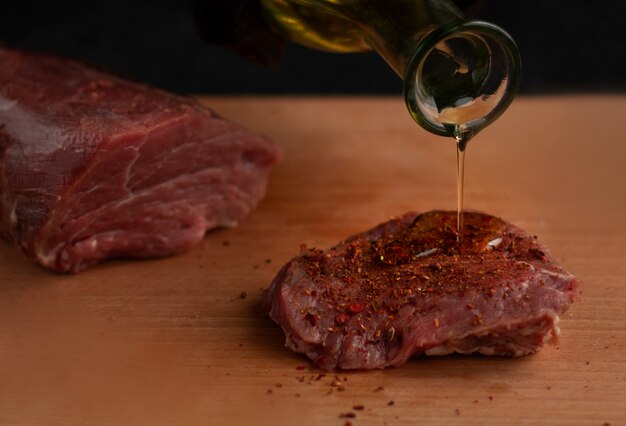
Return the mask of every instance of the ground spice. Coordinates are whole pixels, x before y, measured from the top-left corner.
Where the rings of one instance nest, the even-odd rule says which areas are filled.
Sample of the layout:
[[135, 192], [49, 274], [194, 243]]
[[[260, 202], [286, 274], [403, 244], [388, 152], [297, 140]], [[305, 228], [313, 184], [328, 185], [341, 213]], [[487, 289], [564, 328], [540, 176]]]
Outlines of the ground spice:
[[357, 411], [361, 411], [364, 410], [365, 407], [362, 405], [356, 405], [352, 407], [353, 409]]
[[352, 412], [348, 412], [344, 413], [341, 413], [339, 416], [339, 418], [355, 418], [356, 416], [356, 414]]

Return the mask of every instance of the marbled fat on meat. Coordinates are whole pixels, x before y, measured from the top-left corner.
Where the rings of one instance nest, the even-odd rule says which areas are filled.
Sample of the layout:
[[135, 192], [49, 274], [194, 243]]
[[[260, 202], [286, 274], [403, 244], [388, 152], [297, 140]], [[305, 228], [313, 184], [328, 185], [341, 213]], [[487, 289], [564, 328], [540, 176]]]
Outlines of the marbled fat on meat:
[[424, 214], [408, 213], [348, 239], [329, 250], [306, 249], [282, 268], [264, 296], [264, 310], [285, 331], [287, 347], [307, 355], [323, 369], [372, 369], [400, 365], [416, 354], [441, 355], [455, 352], [468, 354], [477, 352], [487, 355], [522, 356], [536, 351], [545, 343], [557, 339], [559, 316], [566, 311], [577, 296], [580, 281], [562, 269], [535, 237], [530, 237], [521, 229], [493, 216], [476, 212], [466, 212], [462, 243], [456, 243], [456, 212], [432, 211]]
[[71, 60], [48, 55], [0, 48], [0, 233], [33, 259], [45, 267], [59, 272], [78, 271], [108, 258], [165, 256], [185, 251], [198, 242], [209, 228], [234, 225], [252, 210], [264, 196], [269, 171], [280, 158], [280, 151], [274, 143], [222, 118], [191, 100], [118, 78]]

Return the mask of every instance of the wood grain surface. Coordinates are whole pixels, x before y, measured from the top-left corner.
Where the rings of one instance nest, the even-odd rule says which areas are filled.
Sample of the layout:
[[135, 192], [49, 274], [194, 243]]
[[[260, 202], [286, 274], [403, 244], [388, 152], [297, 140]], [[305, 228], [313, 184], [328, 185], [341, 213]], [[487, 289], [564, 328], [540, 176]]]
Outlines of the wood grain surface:
[[[26, 260], [6, 242], [0, 240], [0, 425], [347, 425], [503, 425], [626, 425], [626, 138], [624, 134], [626, 97], [573, 96], [517, 99], [500, 120], [469, 143], [467, 158], [466, 206], [500, 216], [537, 235], [564, 266], [583, 280], [583, 299], [561, 318], [562, 342], [535, 355], [517, 359], [459, 356], [414, 359], [404, 366], [383, 371], [338, 373], [342, 386], [333, 386], [334, 375], [322, 373], [300, 356], [285, 348], [282, 331], [259, 312], [260, 297], [282, 264], [298, 253], [300, 244], [324, 248], [402, 212], [455, 207], [455, 154], [453, 141], [428, 134], [411, 121], [400, 98], [202, 98], [204, 102], [226, 116], [275, 139], [285, 150], [285, 159], [272, 173], [267, 198], [238, 227], [210, 232], [198, 246], [184, 255], [159, 260], [107, 262], [77, 275], [53, 275]], [[355, 418], [340, 418], [340, 414], [355, 413]]]

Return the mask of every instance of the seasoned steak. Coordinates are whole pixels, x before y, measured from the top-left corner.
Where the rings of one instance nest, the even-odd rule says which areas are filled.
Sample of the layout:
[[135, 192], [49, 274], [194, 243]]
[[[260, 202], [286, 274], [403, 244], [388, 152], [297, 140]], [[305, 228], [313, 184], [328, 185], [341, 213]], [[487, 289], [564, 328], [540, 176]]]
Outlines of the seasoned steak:
[[61, 272], [76, 272], [107, 258], [165, 256], [184, 251], [198, 242], [209, 228], [233, 226], [253, 209], [264, 195], [269, 171], [281, 155], [274, 143], [222, 118], [191, 100], [117, 78], [68, 59], [0, 48], [0, 234], [12, 242], [31, 258], [47, 268]]
[[402, 365], [414, 354], [442, 355], [454, 352], [467, 354], [476, 352], [488, 355], [520, 356], [534, 352], [559, 335], [559, 315], [566, 311], [576, 296], [580, 282], [561, 268], [538, 241], [520, 229], [498, 218], [478, 212], [466, 212], [462, 241], [457, 243], [456, 212], [433, 211], [423, 214], [409, 213], [350, 238], [328, 250], [306, 249], [282, 268], [265, 295], [264, 308], [285, 332], [287, 346], [308, 356], [323, 369], [371, 369]]

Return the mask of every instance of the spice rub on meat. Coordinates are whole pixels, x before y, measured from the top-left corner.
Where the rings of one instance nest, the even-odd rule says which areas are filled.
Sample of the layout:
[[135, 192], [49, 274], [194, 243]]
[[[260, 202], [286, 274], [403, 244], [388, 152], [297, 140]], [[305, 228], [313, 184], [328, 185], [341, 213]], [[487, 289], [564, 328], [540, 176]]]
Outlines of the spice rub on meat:
[[519, 228], [493, 216], [476, 212], [465, 212], [463, 240], [458, 244], [455, 230], [456, 212], [433, 211], [424, 214], [408, 213], [348, 239], [329, 250], [306, 249], [282, 268], [264, 296], [264, 309], [285, 332], [287, 346], [308, 356], [323, 369], [371, 369], [402, 365], [414, 354], [441, 355], [455, 352], [467, 354], [476, 352], [487, 355], [521, 356], [535, 352], [545, 343], [559, 336], [559, 315], [566, 311], [576, 297], [580, 282], [562, 269], [539, 242]]

